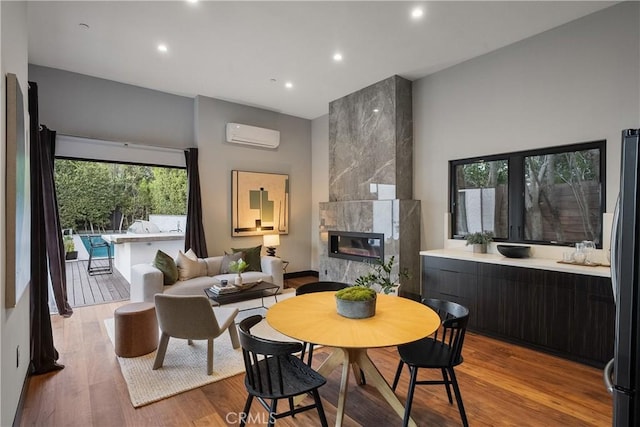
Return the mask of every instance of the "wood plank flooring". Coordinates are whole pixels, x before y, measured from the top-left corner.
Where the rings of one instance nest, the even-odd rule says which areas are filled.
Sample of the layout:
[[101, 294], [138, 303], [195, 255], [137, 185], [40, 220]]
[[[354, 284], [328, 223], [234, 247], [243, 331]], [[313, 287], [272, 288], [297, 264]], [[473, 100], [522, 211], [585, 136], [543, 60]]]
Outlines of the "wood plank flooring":
[[[122, 275], [114, 268], [112, 274], [99, 274], [89, 275], [87, 269], [88, 261], [84, 260], [79, 260], [66, 263], [67, 284], [67, 292], [69, 304], [73, 307], [77, 307], [125, 300], [129, 300], [130, 289], [130, 285]], [[107, 259], [97, 259], [92, 261], [92, 266], [107, 266]]]
[[[31, 378], [19, 426], [216, 426], [237, 425], [237, 413], [242, 410], [246, 396], [242, 374], [137, 409], [133, 408], [110, 341], [104, 328], [103, 319], [112, 317], [114, 310], [124, 302], [77, 308], [71, 318], [52, 317], [55, 344], [60, 354], [60, 362], [67, 366], [64, 370]], [[465, 342], [464, 363], [456, 369], [470, 426], [610, 426], [612, 413], [610, 396], [605, 391], [600, 370], [475, 334], [469, 333]], [[357, 386], [351, 377], [348, 391], [345, 426], [400, 426], [401, 421], [371, 385]], [[419, 426], [461, 426], [457, 407], [448, 403], [443, 386], [418, 386], [415, 393], [412, 415]], [[334, 424], [340, 377], [339, 368], [327, 378], [328, 382], [320, 391], [330, 426]], [[392, 381], [398, 361], [395, 348], [370, 350], [371, 358], [388, 382]], [[312, 411], [276, 421], [276, 426], [319, 426], [317, 414]], [[265, 425], [264, 412], [255, 401], [251, 411], [253, 418], [247, 425]], [[397, 390], [400, 401], [405, 402], [409, 374], [405, 370]], [[326, 349], [319, 348], [314, 355], [314, 365], [319, 364], [327, 356]], [[294, 287], [306, 281], [299, 278], [289, 280], [288, 285]], [[438, 377], [427, 372], [419, 378]]]

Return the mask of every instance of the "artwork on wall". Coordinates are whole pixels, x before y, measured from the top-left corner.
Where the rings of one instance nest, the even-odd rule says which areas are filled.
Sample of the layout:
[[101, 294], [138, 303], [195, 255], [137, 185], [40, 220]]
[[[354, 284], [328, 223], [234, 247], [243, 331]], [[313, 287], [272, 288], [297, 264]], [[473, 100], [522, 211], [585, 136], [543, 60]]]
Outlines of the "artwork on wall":
[[232, 236], [250, 236], [268, 234], [288, 234], [289, 224], [289, 176], [285, 174], [265, 173], [232, 170]]
[[30, 280], [30, 237], [31, 233], [30, 188], [29, 148], [28, 135], [25, 128], [25, 114], [23, 96], [16, 75], [8, 73], [6, 77], [6, 201], [5, 209], [6, 227], [5, 236], [6, 270], [5, 287], [5, 307], [10, 308], [14, 307], [24, 292]]

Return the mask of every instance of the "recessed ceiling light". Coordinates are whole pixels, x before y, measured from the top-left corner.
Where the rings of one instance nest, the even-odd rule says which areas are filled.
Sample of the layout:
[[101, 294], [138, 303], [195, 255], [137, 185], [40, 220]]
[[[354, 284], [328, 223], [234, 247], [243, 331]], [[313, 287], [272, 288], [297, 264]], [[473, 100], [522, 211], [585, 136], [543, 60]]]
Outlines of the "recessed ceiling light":
[[420, 7], [415, 7], [411, 12], [411, 16], [413, 19], [417, 19], [421, 18], [424, 14], [424, 10]]
[[293, 88], [293, 83], [291, 82], [286, 82], [285, 85], [285, 87], [289, 89]]
[[168, 52], [168, 48], [167, 45], [160, 43], [162, 44], [158, 44], [157, 49], [159, 51], [164, 53]]
[[378, 113], [379, 111], [380, 110], [376, 108], [374, 109], [373, 110], [374, 113]]
[[91, 27], [88, 24], [84, 23], [79, 23], [79, 27], [84, 30], [87, 30]]
[[196, 3], [199, 1], [197, 0], [186, 0], [187, 2], [192, 3]]
[[338, 62], [342, 61], [343, 57], [341, 53], [338, 52], [333, 55], [333, 60], [337, 62]]

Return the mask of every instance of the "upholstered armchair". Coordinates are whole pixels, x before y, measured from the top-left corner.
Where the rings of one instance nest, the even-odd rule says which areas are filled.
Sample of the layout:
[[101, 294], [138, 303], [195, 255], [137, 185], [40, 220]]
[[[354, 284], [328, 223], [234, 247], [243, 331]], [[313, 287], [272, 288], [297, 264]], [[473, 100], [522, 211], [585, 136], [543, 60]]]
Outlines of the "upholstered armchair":
[[162, 367], [170, 337], [187, 339], [189, 345], [194, 340], [207, 340], [207, 374], [211, 375], [213, 371], [213, 348], [214, 340], [228, 330], [234, 348], [240, 347], [237, 329], [234, 322], [239, 309], [222, 307], [213, 309], [210, 302], [206, 296], [189, 296], [156, 294], [155, 299], [156, 313], [161, 334], [160, 341], [155, 360], [153, 370]]

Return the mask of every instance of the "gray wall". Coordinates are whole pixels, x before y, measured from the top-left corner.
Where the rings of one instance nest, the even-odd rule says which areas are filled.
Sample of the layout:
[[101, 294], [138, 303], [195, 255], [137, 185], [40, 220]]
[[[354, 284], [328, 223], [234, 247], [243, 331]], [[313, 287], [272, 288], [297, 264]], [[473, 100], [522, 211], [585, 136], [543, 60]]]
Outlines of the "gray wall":
[[[290, 262], [287, 272], [301, 271], [310, 269], [311, 249], [310, 237], [312, 208], [311, 203], [311, 121], [257, 108], [245, 106], [198, 95], [196, 99], [196, 137], [200, 158], [200, 175], [202, 191], [204, 226], [206, 232], [209, 254], [221, 254], [233, 247], [246, 247], [262, 244], [262, 236], [231, 238], [231, 170], [239, 170], [289, 174], [290, 184], [290, 226], [288, 235], [281, 235], [280, 246], [276, 248], [277, 255]], [[241, 123], [280, 131], [280, 145], [276, 151], [226, 143], [225, 128], [227, 122]]]
[[448, 210], [448, 160], [603, 139], [607, 139], [607, 211], [613, 211], [618, 188], [620, 154], [620, 130], [640, 126], [640, 65], [639, 2], [620, 4], [483, 56], [447, 69], [414, 82], [415, 198], [422, 200], [422, 249], [443, 248], [445, 227], [444, 215]]
[[[55, 69], [30, 65], [30, 79], [38, 83], [40, 94], [40, 121], [61, 133], [115, 141], [126, 141], [149, 145], [180, 149], [195, 146], [199, 147], [199, 163], [203, 208], [204, 226], [209, 254], [221, 254], [232, 247], [245, 247], [261, 244], [261, 237], [231, 238], [231, 215], [230, 211], [231, 189], [230, 176], [233, 169], [263, 172], [285, 173], [290, 175], [291, 196], [290, 217], [290, 234], [281, 236], [281, 244], [277, 249], [277, 254], [290, 262], [288, 273], [310, 269], [311, 185], [311, 121], [261, 109], [201, 96], [191, 99]], [[275, 151], [226, 143], [225, 128], [227, 121], [280, 130], [281, 134], [280, 146]], [[124, 108], [127, 114], [118, 113]]]
[[[4, 296], [5, 288], [8, 284], [5, 280], [6, 269], [5, 234], [5, 211], [3, 207], [0, 212], [0, 279], [3, 284], [0, 289], [0, 425], [9, 427], [13, 423], [21, 391], [26, 378], [30, 355], [29, 285], [13, 308], [5, 308]], [[26, 2], [0, 2], [0, 67], [2, 76], [0, 94], [2, 94], [0, 104], [0, 163], [2, 170], [0, 177], [0, 186], [2, 194], [2, 200], [6, 200], [5, 187], [6, 143], [5, 100], [6, 81], [4, 77], [7, 72], [16, 74], [22, 91], [25, 111], [27, 111], [28, 88], [27, 81], [27, 9]], [[16, 349], [19, 345], [20, 355], [17, 363]], [[28, 128], [28, 120], [24, 121]]]
[[193, 99], [112, 81], [56, 69], [29, 64], [29, 79], [38, 83], [39, 96], [40, 122], [63, 134], [114, 141], [131, 142], [166, 147], [185, 148], [194, 146]]

